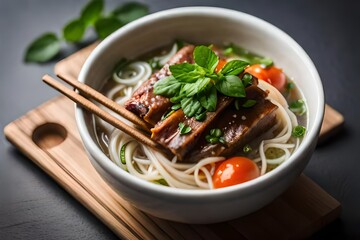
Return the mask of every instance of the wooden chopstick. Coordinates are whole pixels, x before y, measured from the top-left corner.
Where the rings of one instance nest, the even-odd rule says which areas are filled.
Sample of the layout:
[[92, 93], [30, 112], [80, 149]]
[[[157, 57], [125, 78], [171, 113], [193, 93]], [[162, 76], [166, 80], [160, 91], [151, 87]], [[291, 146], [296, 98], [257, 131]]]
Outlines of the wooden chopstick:
[[77, 89], [82, 93], [84, 93], [98, 102], [102, 104], [121, 116], [133, 123], [139, 126], [148, 132], [150, 132], [150, 130], [151, 126], [139, 117], [133, 113], [127, 110], [122, 106], [108, 98], [99, 92], [87, 85], [78, 81], [77, 79], [69, 75], [65, 76], [61, 74], [56, 75], [62, 80]]
[[146, 135], [140, 131], [128, 125], [122, 121], [116, 118], [104, 110], [99, 107], [95, 104], [81, 95], [66, 87], [48, 75], [44, 75], [42, 79], [47, 84], [63, 94], [76, 103], [80, 104], [80, 105], [99, 117], [113, 126], [119, 129], [132, 137], [141, 143], [146, 145], [156, 150], [159, 150], [163, 152], [168, 155], [170, 155], [168, 150], [161, 145], [157, 143], [151, 139]]

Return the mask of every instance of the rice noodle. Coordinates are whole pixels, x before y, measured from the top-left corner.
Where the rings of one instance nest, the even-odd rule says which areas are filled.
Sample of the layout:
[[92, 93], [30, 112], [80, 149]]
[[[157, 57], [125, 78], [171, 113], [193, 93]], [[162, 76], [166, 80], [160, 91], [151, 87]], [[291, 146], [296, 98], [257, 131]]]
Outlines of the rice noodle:
[[[151, 66], [146, 62], [142, 61], [137, 61], [132, 63], [131, 63], [123, 69], [119, 71], [115, 71], [113, 74], [113, 80], [117, 82], [126, 85], [135, 85], [142, 79], [148, 79], [150, 76], [152, 72]], [[126, 78], [122, 78], [122, 75], [130, 75]], [[122, 73], [125, 72], [126, 74]]]

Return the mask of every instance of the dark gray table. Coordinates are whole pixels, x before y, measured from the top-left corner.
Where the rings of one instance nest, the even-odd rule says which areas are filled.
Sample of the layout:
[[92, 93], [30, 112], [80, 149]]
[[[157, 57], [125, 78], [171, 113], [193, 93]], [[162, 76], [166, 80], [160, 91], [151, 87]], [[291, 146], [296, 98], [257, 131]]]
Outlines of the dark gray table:
[[[275, 25], [289, 34], [305, 49], [314, 62], [322, 78], [326, 96], [326, 102], [338, 110], [345, 116], [346, 124], [342, 132], [325, 144], [317, 148], [305, 173], [342, 203], [343, 210], [340, 218], [314, 236], [315, 240], [326, 237], [349, 238], [360, 238], [360, 158], [356, 151], [360, 148], [360, 106], [360, 81], [358, 71], [360, 67], [360, 6], [359, 1], [277, 1], [257, 1], [251, 0], [233, 1], [229, 0], [213, 1], [188, 0], [184, 1], [163, 1], [153, 0], [147, 2], [152, 12], [180, 6], [207, 5], [236, 9], [257, 16]], [[7, 142], [2, 135], [0, 147], [0, 239], [116, 239], [112, 232], [35, 165]], [[40, 79], [44, 73], [52, 73], [55, 62], [39, 65], [22, 63], [24, 50], [29, 42], [45, 31], [59, 31], [68, 20], [78, 15], [81, 7], [86, 1], [64, 0], [60, 1], [34, 0], [0, 0], [0, 114], [1, 128], [35, 107], [57, 95], [55, 91], [43, 84]], [[109, 9], [123, 1], [105, 1]], [[76, 48], [69, 46], [63, 57]]]

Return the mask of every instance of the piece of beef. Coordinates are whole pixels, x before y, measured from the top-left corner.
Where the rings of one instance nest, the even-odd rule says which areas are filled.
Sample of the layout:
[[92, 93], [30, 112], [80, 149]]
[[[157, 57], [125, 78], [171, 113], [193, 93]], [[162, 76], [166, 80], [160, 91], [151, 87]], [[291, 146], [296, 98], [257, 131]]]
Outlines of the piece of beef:
[[168, 98], [159, 95], [155, 95], [153, 92], [154, 85], [156, 82], [164, 77], [171, 75], [169, 68], [170, 65], [177, 64], [185, 62], [193, 63], [193, 55], [194, 45], [187, 45], [181, 49], [170, 59], [168, 63], [164, 65], [162, 69], [152, 75], [149, 80], [145, 81], [133, 94], [133, 95], [125, 104], [125, 108], [130, 111], [143, 118], [147, 122], [153, 125], [160, 121], [161, 117], [168, 111], [172, 104]]
[[[244, 145], [250, 142], [265, 132], [276, 124], [276, 120], [275, 111], [278, 107], [266, 99], [267, 93], [256, 86], [251, 86], [246, 89], [246, 99], [251, 99], [256, 100], [256, 104], [253, 106], [248, 108], [242, 107], [242, 103], [240, 103], [240, 108], [238, 111], [233, 104], [224, 110], [220, 118], [213, 122], [202, 135], [196, 146], [188, 154], [184, 156], [182, 160], [188, 162], [196, 162], [203, 158], [213, 156], [223, 156], [227, 157], [237, 152], [240, 152]], [[225, 140], [226, 144], [219, 143], [211, 144], [206, 141], [205, 136], [209, 133], [211, 128], [219, 128], [224, 134], [223, 136]]]
[[[234, 99], [230, 97], [224, 96], [220, 96], [218, 100], [217, 107], [216, 111], [206, 113], [206, 119], [202, 122], [197, 121], [194, 117], [190, 118], [186, 117], [181, 109], [176, 111], [163, 121], [159, 122], [152, 130], [152, 139], [158, 142], [171, 151], [180, 160], [191, 150], [198, 141], [200, 137], [205, 130], [223, 111], [227, 107], [232, 103]], [[178, 126], [181, 121], [187, 126], [191, 127], [191, 132], [185, 135], [180, 135], [179, 126]]]

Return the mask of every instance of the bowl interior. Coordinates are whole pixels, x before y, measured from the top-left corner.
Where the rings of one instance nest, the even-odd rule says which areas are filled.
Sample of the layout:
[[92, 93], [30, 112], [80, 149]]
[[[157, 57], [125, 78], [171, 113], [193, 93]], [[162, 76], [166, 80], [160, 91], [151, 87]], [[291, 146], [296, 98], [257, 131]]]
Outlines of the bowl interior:
[[[260, 55], [272, 58], [277, 66], [283, 69], [288, 76], [293, 79], [302, 92], [306, 100], [308, 109], [308, 131], [307, 136], [298, 150], [300, 152], [306, 149], [308, 141], [317, 137], [322, 119], [324, 106], [322, 85], [316, 69], [310, 59], [301, 47], [285, 33], [268, 23], [250, 15], [230, 10], [205, 7], [191, 7], [164, 11], [145, 17], [127, 25], [104, 40], [94, 51], [86, 62], [79, 76], [79, 80], [97, 89], [101, 87], [111, 74], [117, 62], [122, 58], [133, 59], [151, 50], [171, 43], [178, 39], [200, 44], [231, 42]], [[77, 115], [80, 132], [84, 138], [84, 132], [90, 133], [90, 138], [84, 140], [92, 142], [91, 146], [95, 146], [94, 132], [87, 115], [79, 108]], [[273, 174], [290, 164], [289, 161], [280, 166]], [[291, 157], [296, 159], [297, 153]], [[97, 153], [101, 150], [97, 149]]]

